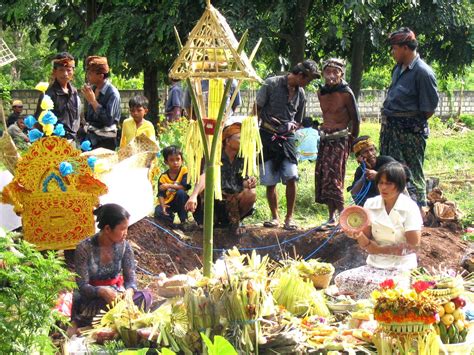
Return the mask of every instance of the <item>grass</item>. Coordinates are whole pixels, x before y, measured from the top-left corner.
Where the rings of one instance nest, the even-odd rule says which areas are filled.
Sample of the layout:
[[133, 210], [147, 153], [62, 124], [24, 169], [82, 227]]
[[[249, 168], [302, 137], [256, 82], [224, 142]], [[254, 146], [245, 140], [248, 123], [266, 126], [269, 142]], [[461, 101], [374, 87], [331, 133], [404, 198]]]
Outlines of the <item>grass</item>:
[[[439, 177], [441, 187], [448, 199], [455, 202], [464, 214], [463, 223], [468, 226], [474, 222], [474, 201], [472, 197], [473, 187], [472, 182], [474, 167], [474, 131], [459, 133], [447, 128], [447, 126], [437, 119], [433, 119], [431, 137], [428, 139], [424, 165], [426, 177]], [[327, 206], [314, 203], [314, 175], [315, 163], [306, 161], [298, 165], [300, 177], [298, 184], [297, 198], [294, 218], [299, 225], [306, 228], [319, 225], [327, 219]], [[257, 192], [256, 213], [246, 223], [260, 223], [271, 218], [265, 194], [265, 187], [257, 186]], [[361, 126], [361, 135], [370, 135], [378, 147], [380, 124], [371, 122], [364, 122]], [[280, 218], [283, 219], [286, 213], [285, 187], [279, 183], [277, 187], [279, 202], [279, 210]], [[357, 166], [354, 156], [351, 155], [347, 164], [345, 186], [351, 183]], [[351, 203], [350, 193], [345, 192], [345, 200], [347, 205]]]

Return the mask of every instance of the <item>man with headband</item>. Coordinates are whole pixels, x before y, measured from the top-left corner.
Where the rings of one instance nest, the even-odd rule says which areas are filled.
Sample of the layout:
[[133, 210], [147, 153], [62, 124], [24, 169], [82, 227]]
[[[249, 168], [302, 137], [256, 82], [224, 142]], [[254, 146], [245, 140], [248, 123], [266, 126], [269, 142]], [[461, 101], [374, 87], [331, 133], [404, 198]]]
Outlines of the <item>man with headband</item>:
[[[240, 144], [241, 121], [237, 118], [230, 118], [223, 129], [222, 136], [221, 175], [222, 200], [215, 200], [214, 214], [215, 226], [229, 227], [231, 233], [239, 237], [245, 232], [245, 228], [241, 225], [241, 221], [253, 213], [253, 209], [256, 199], [256, 183], [257, 181], [255, 177], [243, 177], [242, 175], [244, 164], [244, 159], [238, 156]], [[202, 174], [199, 180], [185, 205], [185, 209], [194, 213], [194, 218], [199, 225], [203, 224], [204, 215], [202, 198], [198, 204], [198, 196], [204, 191], [205, 185], [205, 174]]]
[[293, 219], [293, 215], [296, 198], [296, 184], [298, 177], [296, 139], [294, 133], [301, 123], [304, 116], [306, 99], [304, 89], [312, 80], [320, 77], [316, 63], [311, 60], [306, 60], [293, 67], [292, 71], [286, 75], [271, 77], [266, 80], [257, 94], [256, 103], [257, 112], [260, 120], [260, 134], [263, 145], [264, 167], [260, 177], [260, 183], [266, 187], [266, 193], [273, 220], [264, 222], [264, 227], [278, 227], [280, 223], [278, 212], [278, 200], [276, 185], [280, 182], [286, 185], [286, 204], [287, 210], [284, 224], [284, 228], [288, 230], [294, 230], [298, 228]]
[[382, 108], [382, 124], [380, 134], [380, 140], [381, 154], [388, 155], [405, 164], [410, 168], [417, 191], [418, 202], [420, 206], [426, 205], [426, 185], [423, 170], [424, 156], [429, 130], [427, 121], [433, 114], [438, 104], [438, 96], [436, 79], [432, 69], [421, 59], [417, 52], [418, 43], [414, 33], [408, 28], [404, 27], [390, 34], [389, 41], [391, 48], [391, 52], [396, 64], [392, 72], [392, 81]]
[[[355, 170], [354, 179], [351, 185], [347, 189], [351, 194], [354, 201], [358, 206], [363, 206], [366, 200], [379, 195], [379, 192], [374, 180], [377, 173], [385, 164], [396, 161], [392, 157], [381, 155], [377, 156], [377, 150], [375, 144], [369, 136], [360, 136], [352, 143], [352, 151], [355, 155], [357, 162], [361, 165]], [[406, 194], [410, 196], [417, 203], [416, 190], [413, 184], [411, 170], [404, 164], [405, 174], [407, 178], [406, 190]]]
[[74, 57], [67, 52], [63, 52], [54, 56], [52, 63], [53, 67], [52, 75], [54, 82], [47, 88], [45, 94], [50, 96], [54, 104], [53, 113], [58, 117], [58, 121], [63, 124], [65, 131], [65, 138], [75, 140], [80, 124], [80, 107], [81, 102], [77, 90], [71, 83], [73, 79], [75, 66]]
[[87, 107], [85, 117], [87, 123], [85, 129], [87, 134], [86, 137], [91, 143], [93, 149], [100, 147], [115, 150], [117, 143], [117, 125], [121, 117], [120, 98], [118, 90], [110, 83], [109, 78], [110, 73], [107, 58], [98, 56], [89, 56], [86, 60], [86, 67], [88, 84], [83, 87], [82, 92], [87, 102]]
[[345, 68], [345, 63], [342, 59], [330, 58], [323, 65], [323, 76], [326, 83], [318, 89], [318, 97], [323, 117], [323, 122], [320, 128], [320, 144], [315, 171], [315, 202], [328, 205], [329, 218], [325, 225], [330, 228], [336, 225], [335, 214], [342, 211], [344, 207], [344, 198], [343, 193], [346, 164], [352, 141], [359, 133], [360, 118], [355, 98], [347, 83], [343, 80]]

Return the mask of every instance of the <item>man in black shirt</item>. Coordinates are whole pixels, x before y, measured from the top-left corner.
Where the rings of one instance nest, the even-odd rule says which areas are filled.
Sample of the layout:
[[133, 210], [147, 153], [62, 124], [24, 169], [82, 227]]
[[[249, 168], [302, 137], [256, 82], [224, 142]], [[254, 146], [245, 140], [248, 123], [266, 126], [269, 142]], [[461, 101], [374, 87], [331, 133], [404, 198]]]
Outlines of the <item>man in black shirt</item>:
[[[228, 226], [234, 235], [241, 236], [246, 230], [240, 226], [240, 221], [247, 216], [251, 215], [256, 198], [256, 177], [242, 177], [242, 173], [244, 164], [244, 159], [237, 156], [240, 145], [240, 137], [241, 123], [234, 123], [224, 128], [222, 135], [223, 145], [221, 163], [221, 180], [222, 200], [216, 200], [214, 210], [216, 226]], [[198, 196], [204, 191], [205, 185], [205, 174], [202, 174], [186, 204], [185, 209], [194, 213], [194, 218], [198, 224], [202, 224], [203, 220], [203, 207], [201, 203], [198, 204]]]
[[5, 127], [5, 129], [7, 128], [16, 122], [21, 115], [21, 114], [23, 110], [23, 104], [21, 100], [14, 100], [12, 104], [12, 113], [8, 116], [7, 121], [7, 127]]

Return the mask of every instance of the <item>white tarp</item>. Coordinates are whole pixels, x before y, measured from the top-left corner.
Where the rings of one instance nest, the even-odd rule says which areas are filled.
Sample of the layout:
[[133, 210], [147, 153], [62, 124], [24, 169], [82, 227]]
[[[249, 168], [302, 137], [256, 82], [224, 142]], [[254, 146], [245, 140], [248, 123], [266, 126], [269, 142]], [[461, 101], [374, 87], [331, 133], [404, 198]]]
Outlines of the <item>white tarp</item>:
[[[21, 225], [21, 218], [14, 213], [13, 209], [13, 205], [0, 203], [0, 227], [7, 231], [10, 231], [19, 228]], [[5, 170], [6, 171], [0, 171], [0, 192], [8, 184], [12, 181], [13, 175], [9, 171]]]
[[106, 184], [108, 188], [108, 193], [100, 197], [100, 204], [111, 203], [115, 203], [120, 205], [126, 209], [130, 214], [130, 225], [142, 219], [150, 214], [154, 208], [154, 194], [152, 185], [148, 178], [148, 173], [149, 169], [145, 167], [135, 167], [128, 162], [129, 158], [123, 161], [114, 165], [111, 171], [105, 173], [100, 176], [100, 180]]

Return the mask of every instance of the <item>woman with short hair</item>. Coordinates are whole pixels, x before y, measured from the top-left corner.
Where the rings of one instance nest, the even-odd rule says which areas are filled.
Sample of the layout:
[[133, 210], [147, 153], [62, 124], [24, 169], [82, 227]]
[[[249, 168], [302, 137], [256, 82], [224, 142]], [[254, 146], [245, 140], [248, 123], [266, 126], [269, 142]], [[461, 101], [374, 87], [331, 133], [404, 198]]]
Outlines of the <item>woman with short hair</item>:
[[356, 294], [360, 298], [367, 298], [374, 289], [378, 287], [379, 283], [389, 278], [396, 279], [400, 284], [409, 286], [409, 272], [417, 267], [416, 250], [420, 242], [421, 237], [422, 219], [419, 208], [416, 203], [403, 193], [406, 185], [406, 177], [404, 168], [399, 162], [392, 162], [383, 166], [378, 172], [375, 178], [375, 182], [381, 195], [367, 200], [363, 207], [368, 211], [371, 223], [361, 232], [349, 235], [348, 236], [356, 240], [360, 248], [368, 253], [367, 265], [345, 271], [336, 276], [335, 282], [341, 292], [348, 292]]

